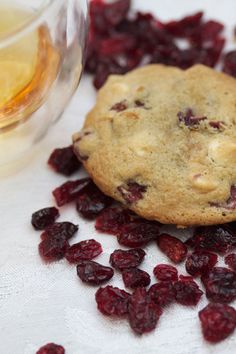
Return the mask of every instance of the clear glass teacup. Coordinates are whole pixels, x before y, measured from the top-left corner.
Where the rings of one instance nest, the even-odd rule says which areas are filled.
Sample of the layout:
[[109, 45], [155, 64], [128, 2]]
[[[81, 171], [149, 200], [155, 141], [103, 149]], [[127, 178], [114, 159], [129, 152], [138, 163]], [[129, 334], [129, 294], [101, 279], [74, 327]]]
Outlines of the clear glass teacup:
[[53, 122], [59, 118], [78, 85], [83, 66], [86, 36], [87, 32], [87, 0], [2, 0], [0, 4], [0, 167], [22, 157], [36, 142], [40, 140]]

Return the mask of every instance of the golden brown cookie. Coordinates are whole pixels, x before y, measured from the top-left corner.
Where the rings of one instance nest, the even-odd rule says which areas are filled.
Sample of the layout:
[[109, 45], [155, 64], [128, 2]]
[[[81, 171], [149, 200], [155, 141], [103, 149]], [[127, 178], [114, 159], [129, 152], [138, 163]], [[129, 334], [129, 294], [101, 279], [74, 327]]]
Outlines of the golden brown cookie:
[[236, 80], [228, 76], [201, 65], [197, 65], [185, 71], [175, 68], [155, 64], [137, 69], [123, 76], [110, 76], [107, 82], [98, 93], [96, 105], [87, 116], [82, 131], [73, 135], [74, 148], [77, 155], [94, 181], [103, 192], [117, 200], [127, 204], [133, 210], [145, 218], [178, 225], [214, 224], [236, 220]]

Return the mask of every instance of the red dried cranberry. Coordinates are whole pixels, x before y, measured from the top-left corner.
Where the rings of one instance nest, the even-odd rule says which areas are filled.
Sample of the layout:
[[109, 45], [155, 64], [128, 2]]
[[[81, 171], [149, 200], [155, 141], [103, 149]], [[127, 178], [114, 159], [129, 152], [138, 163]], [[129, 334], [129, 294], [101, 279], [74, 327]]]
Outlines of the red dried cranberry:
[[122, 271], [122, 276], [125, 286], [134, 289], [140, 287], [145, 287], [149, 285], [151, 280], [149, 274], [146, 272], [137, 268], [129, 268], [131, 269], [126, 269]]
[[234, 77], [236, 77], [236, 49], [225, 54], [224, 58], [223, 59], [223, 71], [228, 74]]
[[161, 281], [176, 281], [178, 278], [178, 272], [176, 268], [171, 265], [165, 264], [159, 264], [154, 268], [153, 272], [156, 278]]
[[59, 212], [57, 208], [53, 207], [48, 207], [50, 208], [44, 208], [37, 211], [32, 214], [32, 217], [31, 222], [35, 229], [38, 230], [42, 230], [46, 228], [48, 226], [54, 223], [57, 217], [58, 219], [59, 215]]
[[166, 255], [169, 259], [175, 263], [179, 263], [183, 261], [186, 256], [187, 252], [187, 248], [185, 244], [181, 241], [175, 237], [171, 236], [167, 234], [161, 234], [157, 239], [157, 244], [161, 251], [166, 254]]
[[206, 289], [206, 296], [212, 301], [222, 303], [228, 303], [236, 299], [236, 273], [226, 268], [222, 267], [215, 267], [207, 273], [202, 276], [202, 281]]
[[108, 316], [113, 315], [118, 316], [122, 316], [128, 313], [128, 304], [130, 296], [130, 294], [125, 291], [113, 286], [106, 286], [106, 287], [98, 289], [95, 296], [97, 304], [97, 306], [101, 313]]
[[73, 150], [73, 146], [67, 146], [69, 147], [55, 149], [50, 156], [48, 162], [49, 166], [53, 168], [56, 172], [60, 173], [66, 176], [68, 176], [75, 172], [81, 167], [81, 163], [80, 163], [75, 155]]
[[142, 334], [151, 331], [155, 328], [160, 317], [163, 311], [155, 304], [151, 301], [150, 297], [145, 288], [138, 288], [133, 293], [130, 298], [128, 309], [129, 322], [132, 329], [138, 334]]
[[77, 263], [82, 260], [91, 260], [98, 256], [98, 255], [102, 253], [102, 247], [100, 243], [93, 239], [88, 240], [82, 241], [71, 246], [66, 252], [65, 256], [67, 260], [71, 263]]
[[96, 219], [95, 228], [100, 231], [115, 235], [118, 233], [123, 225], [131, 221], [136, 217], [134, 213], [127, 209], [124, 209], [120, 207], [109, 207], [102, 211]]
[[164, 306], [168, 305], [174, 301], [175, 299], [175, 293], [173, 285], [174, 284], [170, 281], [164, 281], [152, 285], [149, 290], [149, 295], [152, 301], [158, 305], [160, 306]]
[[137, 248], [135, 249], [127, 250], [123, 250], [119, 249], [114, 251], [110, 256], [110, 264], [115, 268], [121, 270], [129, 268], [137, 267], [143, 260], [146, 254], [142, 249]]
[[224, 260], [226, 265], [229, 265], [227, 266], [236, 272], [236, 254], [234, 253], [228, 255], [224, 258], [226, 259]]
[[217, 258], [218, 259], [217, 255], [206, 251], [200, 250], [193, 252], [192, 254], [188, 256], [185, 265], [186, 271], [193, 276], [198, 276], [208, 272], [208, 271], [214, 267], [217, 262]]
[[40, 256], [47, 262], [50, 262], [59, 260], [63, 258], [69, 245], [66, 239], [65, 239], [58, 237], [51, 237], [44, 239], [39, 245], [39, 252]]
[[126, 224], [122, 226], [119, 232], [117, 233], [118, 237], [118, 242], [122, 245], [129, 247], [135, 248], [136, 247], [140, 247], [145, 245], [152, 240], [158, 239], [157, 238], [159, 234], [159, 227], [158, 223], [149, 221], [141, 220], [140, 221], [132, 222]]
[[78, 198], [80, 194], [81, 194], [83, 190], [88, 184], [91, 180], [90, 178], [85, 178], [74, 181], [69, 181], [56, 188], [52, 193], [54, 197], [56, 200], [56, 202], [59, 207], [64, 205]]
[[174, 283], [175, 296], [175, 300], [179, 303], [186, 306], [196, 306], [199, 301], [203, 293], [200, 289], [198, 285], [193, 281], [181, 280]]
[[76, 225], [70, 222], [57, 222], [59, 223], [55, 223], [52, 225], [48, 226], [45, 230], [41, 235], [41, 239], [44, 240], [50, 238], [55, 238], [64, 240], [68, 240], [77, 232], [79, 228], [78, 225]]
[[189, 37], [199, 26], [202, 20], [203, 14], [203, 12], [197, 12], [196, 14], [190, 15], [185, 17], [178, 21], [171, 21], [167, 23], [164, 24], [164, 28], [175, 37]]
[[119, 192], [120, 192], [122, 196], [127, 203], [133, 203], [143, 198], [143, 193], [145, 193], [147, 189], [147, 186], [142, 185], [136, 182], [130, 181], [125, 185], [122, 185], [117, 188]]
[[77, 266], [77, 274], [78, 276], [83, 282], [88, 283], [92, 285], [98, 285], [109, 280], [113, 277], [114, 273], [113, 269], [109, 267], [105, 266], [93, 261], [81, 261]]
[[85, 218], [91, 220], [95, 218], [98, 214], [112, 203], [112, 199], [101, 192], [93, 182], [92, 181], [83, 188], [83, 190], [77, 199], [76, 206], [77, 211]]
[[127, 105], [126, 101], [125, 100], [120, 102], [119, 102], [115, 104], [111, 107], [111, 110], [116, 110], [114, 111], [120, 112], [126, 110], [128, 106]]
[[218, 253], [224, 254], [231, 250], [236, 244], [236, 234], [231, 228], [229, 223], [224, 225], [219, 225], [200, 227], [195, 230], [193, 237], [186, 241], [187, 245], [196, 249], [202, 249], [212, 251]]
[[49, 343], [39, 349], [36, 353], [37, 354], [65, 354], [65, 349], [60, 345], [58, 345], [53, 343]]
[[186, 126], [191, 127], [196, 127], [202, 121], [207, 119], [207, 117], [201, 116], [195, 116], [192, 110], [187, 108], [186, 113], [180, 112], [177, 113], [177, 118], [178, 116], [179, 123], [184, 123]]
[[194, 278], [193, 277], [188, 275], [184, 275], [180, 274], [179, 276], [179, 280], [184, 281], [194, 281]]
[[126, 15], [130, 7], [131, 0], [118, 0], [113, 3], [109, 3], [102, 1], [98, 0], [90, 1], [90, 10], [91, 26], [94, 33], [98, 32], [99, 33], [106, 33], [110, 28], [112, 26], [116, 25], [121, 22]]
[[235, 330], [236, 324], [236, 312], [234, 308], [230, 306], [225, 304], [216, 303], [214, 304], [209, 304], [203, 309], [199, 313], [199, 317], [201, 322], [202, 330], [205, 339], [210, 342], [215, 343], [225, 339]]

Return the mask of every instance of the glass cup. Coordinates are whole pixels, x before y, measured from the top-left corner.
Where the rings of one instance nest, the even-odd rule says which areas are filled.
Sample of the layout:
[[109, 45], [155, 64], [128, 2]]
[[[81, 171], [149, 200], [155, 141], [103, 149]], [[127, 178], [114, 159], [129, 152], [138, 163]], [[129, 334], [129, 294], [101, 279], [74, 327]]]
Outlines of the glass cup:
[[85, 44], [88, 24], [87, 19], [87, 0], [6, 0], [0, 2], [0, 167], [22, 157], [37, 142], [42, 138], [52, 123], [59, 118], [78, 85], [84, 62]]

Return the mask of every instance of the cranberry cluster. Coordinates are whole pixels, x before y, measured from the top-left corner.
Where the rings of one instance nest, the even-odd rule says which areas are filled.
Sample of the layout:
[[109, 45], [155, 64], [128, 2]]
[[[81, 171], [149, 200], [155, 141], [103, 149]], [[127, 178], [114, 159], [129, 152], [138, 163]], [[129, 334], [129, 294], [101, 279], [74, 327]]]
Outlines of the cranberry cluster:
[[[206, 340], [213, 342], [221, 341], [234, 331], [236, 324], [236, 311], [229, 303], [236, 299], [236, 254], [232, 252], [236, 245], [236, 223], [201, 227], [196, 228], [192, 236], [185, 243], [172, 235], [160, 232], [162, 225], [154, 221], [148, 221], [138, 216], [131, 211], [119, 205], [101, 192], [95, 185], [89, 177], [73, 181], [69, 181], [56, 188], [53, 192], [57, 205], [61, 206], [71, 202], [75, 203], [78, 213], [83, 217], [90, 220], [95, 219], [95, 229], [116, 236], [118, 243], [131, 249], [116, 249], [110, 256], [110, 266], [103, 265], [93, 260], [103, 252], [101, 244], [94, 239], [81, 241], [72, 245], [69, 244], [70, 240], [78, 230], [78, 226], [68, 222], [55, 222], [59, 215], [59, 211], [56, 207], [44, 208], [32, 214], [32, 225], [37, 230], [43, 230], [39, 247], [39, 253], [45, 261], [50, 262], [65, 258], [69, 263], [76, 264], [77, 274], [81, 281], [91, 285], [99, 285], [110, 280], [116, 271], [121, 273], [125, 287], [134, 291], [131, 293], [108, 284], [99, 288], [95, 294], [98, 310], [106, 316], [126, 317], [132, 329], [139, 335], [153, 330], [167, 307], [174, 303], [186, 306], [196, 306], [204, 293], [193, 278], [199, 276], [210, 304], [199, 312], [203, 334]], [[186, 270], [189, 275], [179, 275], [176, 267], [172, 264], [157, 264], [152, 271], [157, 281], [149, 287], [151, 280], [150, 275], [145, 271], [138, 268], [145, 258], [146, 252], [141, 248], [151, 242], [155, 242], [157, 246], [173, 264], [178, 264], [184, 261]], [[67, 154], [63, 154], [68, 148], [54, 150], [52, 155], [65, 166], [72, 160]], [[47, 348], [55, 348], [54, 353], [64, 353], [62, 347], [51, 343], [40, 349], [39, 353], [51, 353]], [[218, 255], [225, 256], [225, 263], [229, 268], [216, 266], [218, 259]], [[52, 165], [50, 156], [48, 163], [55, 170]]]
[[[91, 23], [89, 37], [86, 66], [85, 69], [94, 75], [94, 86], [99, 89], [104, 83], [110, 74], [123, 74], [141, 65], [151, 63], [160, 63], [175, 66], [186, 69], [197, 63], [204, 64], [211, 67], [215, 67], [221, 56], [225, 43], [225, 39], [222, 33], [224, 28], [224, 25], [214, 20], [205, 20], [202, 11], [185, 17], [179, 20], [172, 21], [165, 23], [154, 17], [151, 13], [133, 12], [131, 9], [131, 0], [117, 0], [112, 2], [107, 2], [103, 0], [92, 0], [90, 3], [90, 15]], [[236, 76], [236, 51], [231, 51], [223, 56], [223, 71], [231, 75]], [[179, 39], [185, 40], [187, 47], [183, 49], [179, 44]]]

